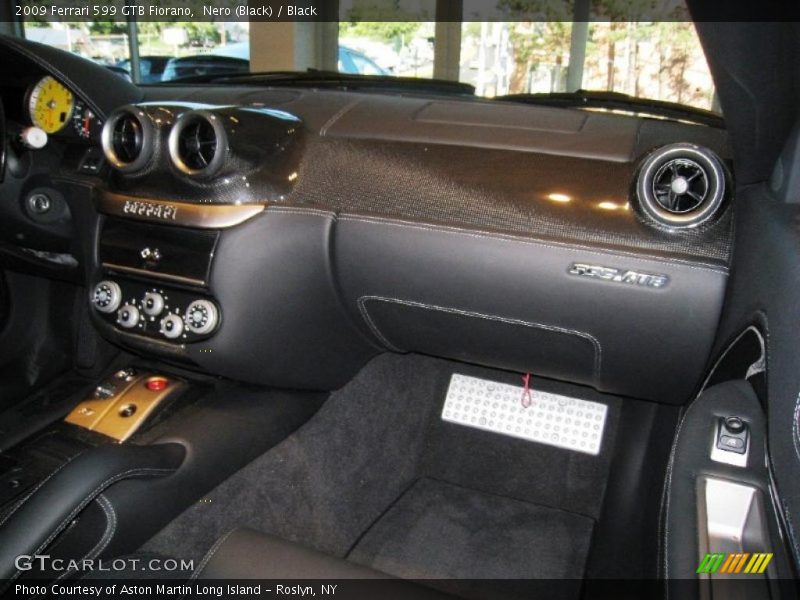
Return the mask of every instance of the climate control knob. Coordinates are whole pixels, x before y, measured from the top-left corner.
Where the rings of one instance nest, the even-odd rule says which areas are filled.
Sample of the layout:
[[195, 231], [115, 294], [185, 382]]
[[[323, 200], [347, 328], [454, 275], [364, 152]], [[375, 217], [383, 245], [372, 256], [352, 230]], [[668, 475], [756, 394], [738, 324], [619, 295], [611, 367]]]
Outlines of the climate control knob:
[[105, 280], [98, 283], [93, 290], [91, 301], [97, 310], [103, 313], [113, 313], [119, 306], [121, 301], [122, 293], [119, 285], [112, 281]]
[[117, 323], [121, 326], [129, 329], [137, 326], [140, 318], [140, 313], [137, 307], [131, 304], [124, 304], [119, 310], [117, 314]]
[[164, 298], [160, 293], [154, 292], [147, 292], [144, 296], [142, 302], [143, 311], [149, 316], [157, 316], [163, 311], [165, 303]]
[[184, 320], [187, 329], [196, 334], [205, 334], [211, 332], [216, 326], [218, 322], [218, 312], [216, 306], [211, 302], [207, 300], [195, 300], [187, 307]]
[[184, 322], [177, 314], [169, 314], [160, 320], [160, 333], [165, 337], [169, 339], [174, 339], [180, 337], [184, 330]]

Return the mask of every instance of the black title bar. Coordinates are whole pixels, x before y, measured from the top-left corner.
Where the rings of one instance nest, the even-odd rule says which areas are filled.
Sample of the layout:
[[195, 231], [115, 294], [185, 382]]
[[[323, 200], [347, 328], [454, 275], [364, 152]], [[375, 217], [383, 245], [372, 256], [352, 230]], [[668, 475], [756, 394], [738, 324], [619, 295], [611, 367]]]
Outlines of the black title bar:
[[430, 0], [426, 2], [405, 2], [401, 0], [213, 0], [12, 0], [12, 17], [18, 20], [48, 22], [126, 21], [132, 18], [139, 21], [214, 22], [259, 21], [266, 22], [316, 22], [413, 21], [463, 22], [502, 21], [520, 22], [589, 20], [595, 22], [618, 22], [687, 21], [692, 19], [702, 21], [800, 21], [800, 6], [775, 0], [731, 0], [709, 6], [708, 0], [689, 0], [693, 10], [691, 16], [683, 0], [651, 0], [647, 2], [621, 3], [616, 0]]

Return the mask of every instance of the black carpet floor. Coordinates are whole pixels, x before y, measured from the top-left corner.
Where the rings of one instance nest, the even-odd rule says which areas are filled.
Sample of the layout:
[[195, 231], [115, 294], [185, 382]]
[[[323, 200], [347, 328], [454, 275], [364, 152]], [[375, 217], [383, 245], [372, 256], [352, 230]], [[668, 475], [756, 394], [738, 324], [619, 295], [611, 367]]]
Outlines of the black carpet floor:
[[[525, 582], [498, 586], [511, 589], [497, 590], [499, 580], [558, 579], [573, 579], [583, 573], [594, 522], [587, 517], [476, 491], [426, 478], [417, 481], [362, 538], [348, 556], [351, 560], [406, 579], [458, 580], [450, 583], [439, 581], [433, 585], [464, 596], [485, 597], [495, 590], [500, 597], [508, 597], [507, 591], [516, 591], [515, 596], [525, 597]], [[573, 590], [561, 584], [559, 592], [576, 591], [580, 586], [576, 583]]]
[[[589, 518], [498, 496], [494, 496], [430, 479], [424, 478], [417, 481], [360, 540], [347, 558], [408, 579], [437, 578], [463, 578], [466, 574], [485, 579], [522, 579], [535, 577], [553, 579], [572, 578], [581, 573], [588, 548], [593, 522]], [[571, 543], [555, 544], [555, 540], [569, 540]]]
[[601, 453], [593, 456], [442, 422], [440, 412], [451, 374], [457, 372], [519, 385], [519, 375], [414, 355], [384, 355], [371, 362], [353, 381], [332, 395], [319, 412], [296, 433], [218, 486], [209, 496], [186, 511], [146, 544], [143, 550], [184, 558], [200, 558], [220, 535], [242, 525], [373, 566], [391, 574], [414, 578], [580, 578], [583, 574], [594, 523], [600, 515], [619, 414], [621, 400], [582, 387], [533, 378], [533, 387], [610, 405]]

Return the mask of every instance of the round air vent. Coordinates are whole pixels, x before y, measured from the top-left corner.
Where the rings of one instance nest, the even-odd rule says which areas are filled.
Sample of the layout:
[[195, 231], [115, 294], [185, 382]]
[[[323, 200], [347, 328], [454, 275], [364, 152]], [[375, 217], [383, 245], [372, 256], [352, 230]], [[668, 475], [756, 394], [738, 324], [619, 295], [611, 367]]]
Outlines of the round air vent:
[[227, 136], [220, 120], [215, 114], [204, 111], [192, 111], [182, 115], [174, 125], [169, 137], [169, 149], [171, 158], [174, 164], [179, 170], [188, 175], [209, 177], [218, 171], [224, 162], [227, 151]]
[[152, 122], [147, 114], [137, 107], [124, 107], [112, 113], [104, 127], [102, 133], [102, 145], [106, 156], [110, 163], [118, 169], [127, 172], [135, 171], [144, 167], [152, 156], [154, 135]]
[[660, 224], [673, 228], [684, 228], [695, 227], [713, 217], [722, 205], [726, 192], [726, 171], [719, 157], [710, 150], [690, 144], [672, 144], [657, 149], [644, 160], [637, 175], [636, 189], [640, 208], [645, 215]]

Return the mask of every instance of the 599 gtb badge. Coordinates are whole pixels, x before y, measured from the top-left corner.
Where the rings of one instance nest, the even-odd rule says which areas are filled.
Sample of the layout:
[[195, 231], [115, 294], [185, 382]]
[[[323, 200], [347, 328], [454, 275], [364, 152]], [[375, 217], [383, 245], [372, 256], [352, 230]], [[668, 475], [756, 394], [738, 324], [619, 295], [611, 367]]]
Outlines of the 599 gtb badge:
[[650, 288], [663, 288], [667, 286], [669, 282], [669, 276], [662, 274], [656, 274], [583, 263], [572, 263], [568, 270], [569, 275], [586, 277], [610, 282]]

